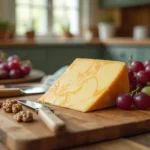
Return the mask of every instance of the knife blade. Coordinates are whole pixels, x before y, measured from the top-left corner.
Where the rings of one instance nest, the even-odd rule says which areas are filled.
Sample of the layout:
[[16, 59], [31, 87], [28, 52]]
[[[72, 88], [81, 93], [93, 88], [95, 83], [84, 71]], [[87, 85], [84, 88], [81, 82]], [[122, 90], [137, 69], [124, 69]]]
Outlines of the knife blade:
[[44, 105], [39, 103], [28, 100], [18, 100], [18, 102], [22, 104], [35, 110], [38, 114], [38, 115], [43, 122], [51, 131], [55, 133], [59, 133], [63, 131], [64, 131], [65, 127], [65, 125], [64, 121], [57, 116], [52, 112], [52, 109], [47, 106]]
[[30, 86], [32, 85], [16, 86], [18, 85], [10, 86], [3, 86], [6, 88], [0, 88], [0, 97], [4, 97], [19, 96], [23, 95], [36, 94], [42, 94], [46, 92], [49, 88], [49, 86], [45, 84], [40, 84], [42, 85], [34, 85]]

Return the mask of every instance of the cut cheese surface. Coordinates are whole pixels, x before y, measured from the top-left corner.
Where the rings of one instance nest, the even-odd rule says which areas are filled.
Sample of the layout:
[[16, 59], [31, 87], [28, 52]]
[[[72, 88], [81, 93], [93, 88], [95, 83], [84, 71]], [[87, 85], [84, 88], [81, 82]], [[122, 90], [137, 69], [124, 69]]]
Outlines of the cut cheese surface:
[[128, 71], [127, 70], [125, 63], [117, 61], [100, 60], [92, 59], [85, 59], [77, 58], [70, 66], [65, 72], [39, 100], [39, 102], [47, 103], [76, 110], [84, 112], [91, 111], [108, 107], [116, 105], [115, 104], [116, 98], [119, 94], [124, 93], [129, 91]]

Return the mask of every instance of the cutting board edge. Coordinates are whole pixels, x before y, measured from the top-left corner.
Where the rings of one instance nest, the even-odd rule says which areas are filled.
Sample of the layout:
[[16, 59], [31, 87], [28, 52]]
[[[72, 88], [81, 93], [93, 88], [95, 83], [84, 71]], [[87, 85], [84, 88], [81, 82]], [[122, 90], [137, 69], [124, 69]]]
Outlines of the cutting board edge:
[[[30, 140], [15, 139], [15, 141], [12, 137], [8, 137], [6, 136], [10, 134], [6, 134], [2, 129], [0, 129], [0, 133], [4, 138], [3, 140], [0, 136], [0, 141], [1, 141], [9, 148], [13, 150], [22, 150], [30, 150], [34, 149], [39, 150], [47, 150], [65, 148], [70, 148], [74, 146], [77, 146], [85, 144], [91, 144], [96, 142], [101, 141], [107, 140], [114, 139], [121, 137], [129, 136], [135, 134], [143, 133], [149, 131], [150, 131], [150, 127], [147, 125], [150, 123], [150, 119], [147, 119], [147, 120], [139, 122], [138, 121], [138, 126], [140, 122], [140, 126], [136, 128], [136, 122], [122, 125], [107, 127], [106, 127], [99, 129], [99, 128], [92, 130], [79, 132], [71, 134], [67, 133], [67, 134], [54, 137], [46, 137], [42, 139], [38, 138], [37, 138]], [[118, 130], [119, 127], [122, 132], [120, 136], [119, 132], [114, 132], [114, 131]], [[66, 136], [67, 136], [68, 140], [66, 145], [65, 140], [66, 142], [66, 138], [63, 137]], [[56, 143], [55, 137], [56, 138], [59, 138]], [[113, 127], [113, 132], [110, 132], [112, 129]], [[125, 130], [126, 132], [122, 131]], [[72, 140], [73, 142], [73, 143], [71, 142]], [[97, 136], [100, 135], [102, 136]], [[109, 135], [109, 139], [108, 137]], [[47, 141], [48, 139], [48, 143]], [[59, 148], [58, 146], [59, 144]]]

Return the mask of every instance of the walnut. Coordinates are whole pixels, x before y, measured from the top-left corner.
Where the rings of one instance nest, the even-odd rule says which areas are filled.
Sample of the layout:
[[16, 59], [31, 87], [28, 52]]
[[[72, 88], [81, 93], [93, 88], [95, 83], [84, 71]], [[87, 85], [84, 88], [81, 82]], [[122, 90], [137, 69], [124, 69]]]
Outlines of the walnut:
[[21, 111], [17, 113], [14, 117], [14, 119], [18, 121], [19, 122], [29, 122], [33, 121], [33, 116], [31, 112], [27, 111]]
[[3, 105], [3, 110], [6, 112], [11, 113], [12, 111], [12, 107], [13, 103], [11, 102], [4, 102]]
[[19, 104], [13, 104], [12, 107], [12, 111], [13, 113], [17, 113], [22, 110], [22, 105], [18, 103]]
[[11, 99], [7, 99], [5, 102], [4, 101], [2, 106], [4, 111], [10, 113], [12, 112], [12, 106], [13, 104], [17, 104], [17, 103], [16, 99], [12, 99], [11, 101]]
[[4, 103], [0, 101], [0, 108], [2, 108], [3, 104]]
[[8, 99], [4, 102], [11, 102], [13, 104], [17, 104], [17, 100], [15, 99]]

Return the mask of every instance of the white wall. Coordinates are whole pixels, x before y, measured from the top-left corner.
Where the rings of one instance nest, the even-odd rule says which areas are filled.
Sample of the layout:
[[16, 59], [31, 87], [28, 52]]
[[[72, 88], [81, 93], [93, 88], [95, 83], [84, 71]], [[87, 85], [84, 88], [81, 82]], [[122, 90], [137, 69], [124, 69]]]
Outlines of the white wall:
[[15, 17], [15, 6], [13, 5], [15, 5], [14, 1], [16, 0], [0, 0], [0, 20], [7, 20], [11, 22], [11, 23], [15, 23], [15, 19], [14, 21]]

